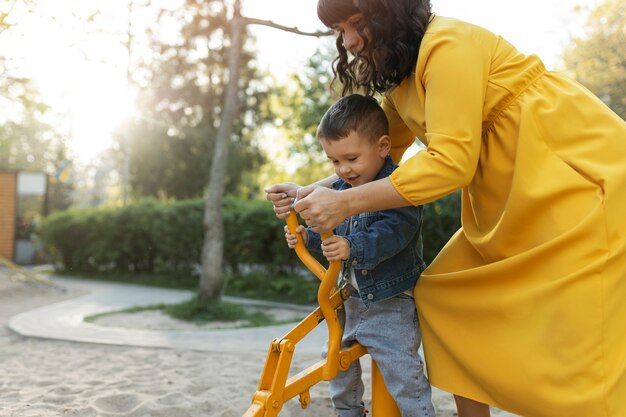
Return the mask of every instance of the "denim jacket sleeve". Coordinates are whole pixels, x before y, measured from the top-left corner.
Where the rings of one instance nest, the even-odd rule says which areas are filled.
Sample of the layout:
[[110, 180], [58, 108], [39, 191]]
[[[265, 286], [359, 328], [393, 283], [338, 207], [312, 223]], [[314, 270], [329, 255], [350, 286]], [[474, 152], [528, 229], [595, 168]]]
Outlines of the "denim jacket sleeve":
[[350, 234], [345, 238], [349, 240], [351, 246], [349, 264], [358, 269], [373, 269], [381, 262], [399, 253], [411, 243], [416, 235], [421, 232], [421, 207], [411, 207], [400, 208], [375, 212], [377, 218], [371, 224], [351, 230]]
[[304, 245], [311, 251], [322, 253], [321, 246], [321, 236], [320, 234], [313, 231], [312, 231], [310, 227], [306, 227], [307, 237], [307, 241]]

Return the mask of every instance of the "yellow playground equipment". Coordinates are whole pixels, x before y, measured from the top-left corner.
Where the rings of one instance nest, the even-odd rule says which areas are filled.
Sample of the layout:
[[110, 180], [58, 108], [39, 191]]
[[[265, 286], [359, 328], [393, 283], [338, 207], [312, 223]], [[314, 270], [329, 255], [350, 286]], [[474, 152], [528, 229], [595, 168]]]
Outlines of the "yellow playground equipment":
[[47, 277], [43, 276], [36, 272], [27, 270], [11, 261], [3, 257], [0, 257], [0, 267], [6, 268], [4, 270], [0, 270], [0, 278], [6, 278], [16, 282], [49, 286], [58, 289], [62, 289], [58, 285], [49, 280]]
[[[346, 370], [351, 363], [367, 353], [366, 349], [357, 343], [344, 350], [340, 350], [342, 334], [342, 330], [337, 314], [337, 309], [341, 307], [348, 295], [347, 290], [340, 290], [335, 286], [341, 267], [341, 261], [331, 261], [327, 269], [321, 265], [312, 257], [295, 231], [298, 221], [295, 212], [291, 211], [286, 220], [289, 230], [299, 239], [295, 249], [299, 258], [321, 281], [317, 296], [319, 307], [305, 318], [283, 337], [272, 340], [257, 391], [253, 394], [252, 403], [242, 417], [274, 417], [278, 415], [284, 403], [298, 395], [302, 408], [306, 408], [310, 401], [309, 389], [319, 382], [333, 379], [339, 370]], [[296, 344], [325, 319], [328, 329], [328, 350], [326, 359], [322, 360], [291, 377], [288, 376]], [[400, 413], [393, 399], [386, 388], [379, 370], [372, 360], [372, 417], [400, 417]], [[321, 235], [324, 239], [332, 235], [327, 233]]]

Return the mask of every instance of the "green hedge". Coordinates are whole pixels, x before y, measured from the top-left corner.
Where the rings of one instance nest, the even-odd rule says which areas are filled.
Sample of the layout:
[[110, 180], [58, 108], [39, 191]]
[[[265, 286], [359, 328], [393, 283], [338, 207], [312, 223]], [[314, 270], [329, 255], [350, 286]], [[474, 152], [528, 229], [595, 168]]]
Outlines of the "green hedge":
[[[203, 238], [204, 200], [198, 199], [169, 203], [147, 200], [116, 209], [87, 209], [56, 212], [47, 217], [39, 224], [38, 235], [50, 261], [60, 264], [67, 271], [91, 273], [124, 272], [155, 274], [192, 274], [199, 264]], [[259, 201], [225, 198], [223, 208], [223, 215], [225, 231], [224, 254], [225, 265], [236, 274], [245, 266], [260, 267], [270, 273], [291, 273], [302, 266], [293, 252], [286, 247], [283, 230], [284, 223], [276, 218], [270, 204], [266, 201]], [[454, 231], [458, 229], [459, 220], [458, 195], [454, 194], [427, 206], [425, 211], [424, 228], [424, 248], [427, 261], [431, 260]]]
[[[199, 263], [203, 239], [204, 200], [197, 199], [168, 203], [161, 203], [155, 200], [146, 200], [117, 209], [87, 209], [56, 212], [44, 219], [38, 226], [38, 236], [50, 261], [59, 263], [63, 269], [76, 272], [126, 272], [191, 274]], [[260, 201], [246, 201], [229, 198], [224, 201], [223, 213], [225, 232], [225, 263], [236, 271], [241, 264], [265, 265], [275, 271], [294, 269], [299, 263], [293, 251], [287, 249], [283, 235], [283, 223], [275, 217], [269, 203]]]
[[461, 211], [460, 196], [460, 192], [456, 192], [424, 206], [424, 211], [423, 226], [422, 233], [423, 237], [424, 257], [428, 264], [432, 261], [441, 249], [450, 238], [460, 227], [460, 215]]

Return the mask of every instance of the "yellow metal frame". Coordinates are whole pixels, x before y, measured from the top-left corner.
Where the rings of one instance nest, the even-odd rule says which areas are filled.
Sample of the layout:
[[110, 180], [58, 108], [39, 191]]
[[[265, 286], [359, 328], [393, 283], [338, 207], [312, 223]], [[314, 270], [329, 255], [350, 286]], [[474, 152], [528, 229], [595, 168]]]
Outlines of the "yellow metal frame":
[[[258, 387], [252, 398], [252, 403], [242, 417], [277, 417], [284, 403], [298, 395], [302, 408], [306, 408], [310, 402], [309, 389], [317, 383], [333, 379], [340, 370], [346, 370], [351, 363], [367, 353], [366, 349], [357, 343], [346, 349], [340, 350], [342, 333], [342, 329], [336, 312], [348, 295], [346, 290], [340, 291], [335, 285], [341, 266], [341, 261], [330, 262], [327, 270], [309, 253], [296, 230], [298, 222], [295, 212], [291, 211], [286, 220], [289, 230], [299, 239], [295, 249], [299, 258], [321, 281], [317, 296], [319, 307], [281, 338], [272, 340]], [[322, 360], [291, 377], [288, 376], [296, 344], [325, 319], [328, 329], [328, 351], [326, 359]], [[372, 360], [372, 417], [400, 417], [400, 413], [393, 399], [386, 388], [377, 365]], [[333, 234], [322, 234], [323, 240]]]
[[[13, 281], [34, 283], [49, 286], [58, 289], [62, 289], [59, 286], [51, 281], [46, 277], [41, 275], [36, 272], [27, 270], [11, 261], [5, 258], [0, 256], [0, 265], [8, 268], [6, 276]], [[4, 274], [0, 273], [0, 278], [4, 278]]]

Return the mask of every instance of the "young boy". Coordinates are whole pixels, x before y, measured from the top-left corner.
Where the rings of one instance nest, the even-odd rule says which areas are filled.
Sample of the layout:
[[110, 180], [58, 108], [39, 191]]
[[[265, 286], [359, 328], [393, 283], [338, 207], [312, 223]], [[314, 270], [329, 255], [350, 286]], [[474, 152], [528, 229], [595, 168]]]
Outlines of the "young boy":
[[[366, 213], [347, 219], [336, 228], [334, 236], [322, 242], [319, 234], [301, 226], [297, 229], [309, 249], [319, 251], [329, 260], [343, 260], [341, 283], [348, 285], [351, 294], [344, 304], [346, 316], [342, 341], [342, 349], [358, 342], [365, 347], [380, 369], [387, 388], [395, 400], [403, 417], [435, 417], [430, 385], [423, 371], [423, 363], [418, 353], [421, 340], [417, 315], [412, 291], [425, 264], [422, 258], [421, 243], [422, 207], [407, 207], [398, 209]], [[354, 94], [340, 99], [326, 113], [318, 126], [317, 136], [339, 179], [331, 186], [338, 190], [355, 187], [374, 180], [389, 176], [396, 167], [389, 156], [390, 141], [386, 116], [376, 100], [371, 97]], [[338, 417], [361, 417], [365, 414], [360, 362], [356, 361], [329, 383], [331, 398]], [[285, 228], [285, 234], [288, 246], [294, 248], [297, 238]]]

